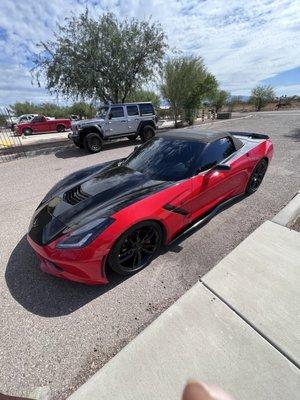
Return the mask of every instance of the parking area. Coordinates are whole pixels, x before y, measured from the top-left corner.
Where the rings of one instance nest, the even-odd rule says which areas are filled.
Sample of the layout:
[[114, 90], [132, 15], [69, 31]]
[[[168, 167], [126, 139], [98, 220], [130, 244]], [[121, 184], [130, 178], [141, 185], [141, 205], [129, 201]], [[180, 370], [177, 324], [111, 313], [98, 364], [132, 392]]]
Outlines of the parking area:
[[[127, 279], [112, 276], [112, 283], [103, 287], [91, 287], [58, 280], [41, 272], [38, 268], [38, 262], [27, 244], [25, 236], [32, 213], [45, 193], [60, 179], [71, 172], [93, 164], [123, 157], [132, 152], [133, 146], [129, 140], [108, 144], [101, 153], [89, 155], [74, 147], [64, 148], [53, 153], [18, 160], [0, 165], [1, 193], [0, 201], [1, 219], [0, 242], [0, 334], [1, 338], [0, 361], [1, 368], [0, 383], [1, 390], [11, 394], [26, 395], [37, 386], [49, 386], [52, 399], [63, 399], [91, 375], [188, 289], [202, 276], [234, 248], [264, 221], [273, 217], [291, 198], [300, 187], [300, 111], [276, 112], [256, 113], [245, 118], [214, 123], [213, 129], [266, 133], [274, 142], [274, 157], [263, 183], [258, 192], [225, 210], [203, 227], [164, 251], [146, 269]], [[212, 129], [209, 124], [199, 129]]]

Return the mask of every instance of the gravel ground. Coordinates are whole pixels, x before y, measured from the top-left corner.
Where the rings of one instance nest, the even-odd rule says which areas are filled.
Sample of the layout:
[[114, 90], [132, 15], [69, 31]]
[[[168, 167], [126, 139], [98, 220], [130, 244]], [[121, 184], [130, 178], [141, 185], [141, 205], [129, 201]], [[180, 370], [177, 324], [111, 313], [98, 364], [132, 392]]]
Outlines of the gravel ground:
[[144, 270], [129, 279], [112, 277], [112, 283], [104, 287], [90, 287], [58, 280], [41, 272], [38, 268], [38, 263], [24, 237], [33, 211], [45, 193], [62, 177], [78, 169], [92, 164], [125, 156], [132, 151], [132, 145], [126, 141], [107, 145], [105, 150], [95, 155], [87, 155], [77, 148], [63, 149], [51, 154], [18, 160], [0, 165], [1, 186], [0, 275], [0, 333], [1, 337], [0, 360], [1, 369], [0, 382], [0, 391], [17, 395], [25, 395], [38, 386], [49, 386], [52, 399], [64, 399], [162, 312], [195, 283], [204, 274], [235, 247], [264, 221], [273, 217], [291, 198], [300, 186], [300, 111], [287, 112], [261, 113], [245, 119], [227, 121], [214, 124], [214, 130], [255, 131], [269, 134], [274, 142], [275, 154], [264, 181], [258, 192], [220, 213], [206, 225], [164, 252]]

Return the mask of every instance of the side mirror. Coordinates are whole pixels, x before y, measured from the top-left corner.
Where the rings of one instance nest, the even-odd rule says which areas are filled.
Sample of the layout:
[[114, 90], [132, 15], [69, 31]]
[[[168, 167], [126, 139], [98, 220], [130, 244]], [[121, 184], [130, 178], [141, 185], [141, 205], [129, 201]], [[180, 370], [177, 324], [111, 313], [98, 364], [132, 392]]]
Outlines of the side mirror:
[[110, 118], [111, 120], [113, 116], [112, 113], [109, 113], [108, 119], [110, 120]]
[[230, 165], [226, 164], [216, 164], [216, 166], [214, 167], [217, 171], [218, 170], [224, 171], [229, 170], [231, 169]]
[[133, 152], [136, 152], [139, 148], [139, 146], [135, 146]]

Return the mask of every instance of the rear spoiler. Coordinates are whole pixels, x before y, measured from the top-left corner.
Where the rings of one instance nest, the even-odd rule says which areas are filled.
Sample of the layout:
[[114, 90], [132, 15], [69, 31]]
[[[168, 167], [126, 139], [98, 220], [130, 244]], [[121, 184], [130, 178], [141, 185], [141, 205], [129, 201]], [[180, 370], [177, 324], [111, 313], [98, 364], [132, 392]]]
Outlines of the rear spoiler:
[[247, 138], [256, 139], [265, 139], [265, 140], [269, 139], [269, 136], [264, 134], [255, 133], [245, 132], [235, 132], [229, 131], [230, 134], [234, 136], [249, 137]]

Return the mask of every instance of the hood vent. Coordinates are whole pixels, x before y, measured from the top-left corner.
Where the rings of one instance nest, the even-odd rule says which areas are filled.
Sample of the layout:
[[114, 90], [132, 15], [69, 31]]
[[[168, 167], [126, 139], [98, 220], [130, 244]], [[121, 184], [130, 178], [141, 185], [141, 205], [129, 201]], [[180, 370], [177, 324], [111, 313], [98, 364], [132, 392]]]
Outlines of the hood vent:
[[63, 198], [64, 201], [71, 205], [75, 205], [86, 199], [90, 197], [90, 195], [86, 193], [82, 190], [80, 185], [71, 189], [64, 193]]

